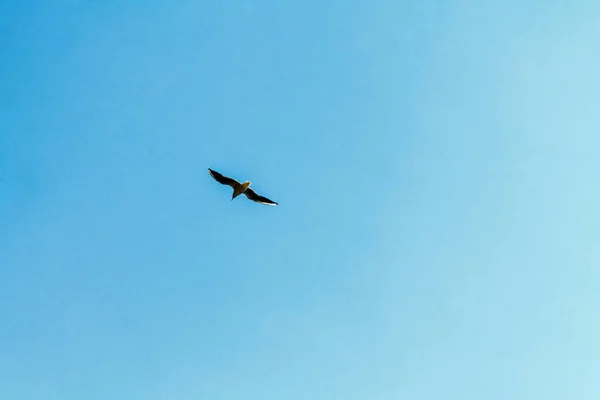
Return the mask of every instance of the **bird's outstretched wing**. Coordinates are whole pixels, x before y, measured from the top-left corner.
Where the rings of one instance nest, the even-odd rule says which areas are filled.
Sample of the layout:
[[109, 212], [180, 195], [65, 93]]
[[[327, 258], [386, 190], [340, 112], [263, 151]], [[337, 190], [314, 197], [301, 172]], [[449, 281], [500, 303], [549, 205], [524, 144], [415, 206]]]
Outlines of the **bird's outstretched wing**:
[[248, 199], [262, 204], [275, 206], [279, 204], [263, 196], [258, 195], [255, 191], [250, 188], [247, 188], [244, 192], [244, 193]]
[[230, 186], [234, 188], [239, 185], [240, 185], [240, 183], [234, 179], [225, 176], [216, 171], [213, 170], [209, 168], [208, 170], [211, 176], [218, 182], [224, 185], [226, 185]]

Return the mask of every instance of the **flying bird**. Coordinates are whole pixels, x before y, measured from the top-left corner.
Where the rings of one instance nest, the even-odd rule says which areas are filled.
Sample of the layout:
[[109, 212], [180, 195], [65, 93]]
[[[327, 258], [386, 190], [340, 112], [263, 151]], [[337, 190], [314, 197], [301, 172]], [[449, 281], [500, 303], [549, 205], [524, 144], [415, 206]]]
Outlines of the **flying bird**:
[[248, 199], [261, 204], [269, 205], [274, 206], [279, 204], [263, 196], [257, 194], [254, 190], [250, 188], [251, 182], [247, 181], [243, 183], [241, 183], [234, 179], [227, 177], [223, 175], [218, 172], [208, 168], [210, 175], [218, 182], [224, 185], [227, 185], [233, 188], [232, 200], [241, 194], [245, 194]]

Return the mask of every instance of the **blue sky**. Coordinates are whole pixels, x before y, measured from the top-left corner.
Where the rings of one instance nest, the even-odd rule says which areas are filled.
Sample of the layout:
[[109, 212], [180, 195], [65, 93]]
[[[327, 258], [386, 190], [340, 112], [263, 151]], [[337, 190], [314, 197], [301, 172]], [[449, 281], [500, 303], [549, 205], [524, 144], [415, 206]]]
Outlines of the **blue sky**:
[[[494, 4], [472, 0], [439, 2], [357, 1], [200, 1], [100, 2], [82, 1], [26, 2], [6, 0], [0, 8], [0, 399], [41, 399], [374, 399], [597, 399], [600, 395], [600, 294], [599, 133], [600, 123], [600, 3], [593, 1], [507, 1]], [[230, 202], [231, 190], [211, 180], [207, 168], [250, 182], [257, 191], [279, 202], [279, 207], [266, 207], [240, 198]]]

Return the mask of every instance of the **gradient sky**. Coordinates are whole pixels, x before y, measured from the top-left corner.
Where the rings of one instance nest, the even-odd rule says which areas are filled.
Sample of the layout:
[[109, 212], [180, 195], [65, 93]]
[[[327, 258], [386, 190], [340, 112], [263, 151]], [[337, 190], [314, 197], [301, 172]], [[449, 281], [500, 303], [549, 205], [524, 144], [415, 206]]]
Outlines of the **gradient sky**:
[[[597, 400], [600, 396], [600, 5], [599, 1], [394, 1], [390, 0], [282, 1], [30, 1], [4, 0], [0, 5], [0, 398], [4, 400], [210, 399], [305, 400], [488, 400]], [[231, 189], [217, 184], [207, 173], [208, 166], [240, 180], [251, 180], [255, 190], [279, 202], [279, 207], [261, 206], [242, 197], [230, 202]]]

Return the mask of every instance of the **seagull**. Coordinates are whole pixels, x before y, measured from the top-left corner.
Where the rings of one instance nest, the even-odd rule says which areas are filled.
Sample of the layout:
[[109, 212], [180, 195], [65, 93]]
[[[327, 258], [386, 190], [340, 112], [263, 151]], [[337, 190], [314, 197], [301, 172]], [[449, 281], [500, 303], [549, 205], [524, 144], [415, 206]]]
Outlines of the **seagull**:
[[250, 188], [251, 182], [247, 181], [243, 183], [238, 182], [234, 179], [227, 177], [223, 175], [218, 172], [208, 168], [210, 175], [218, 182], [224, 185], [231, 186], [233, 189], [232, 200], [241, 194], [245, 194], [248, 199], [261, 204], [269, 205], [274, 206], [279, 204], [267, 198], [257, 194], [254, 190]]

